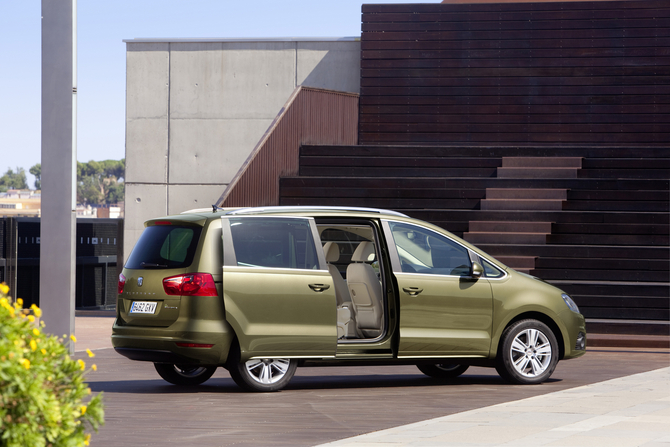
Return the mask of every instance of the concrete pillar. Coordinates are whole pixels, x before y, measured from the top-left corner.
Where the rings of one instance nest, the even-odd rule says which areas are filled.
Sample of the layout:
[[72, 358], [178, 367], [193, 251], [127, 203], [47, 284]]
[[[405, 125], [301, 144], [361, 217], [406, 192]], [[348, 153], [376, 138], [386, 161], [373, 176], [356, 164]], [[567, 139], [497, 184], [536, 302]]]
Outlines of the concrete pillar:
[[[40, 267], [40, 303], [47, 332], [58, 336], [74, 334], [76, 230], [76, 13], [76, 0], [42, 0], [42, 83], [41, 154], [42, 176]], [[70, 343], [70, 351], [74, 353], [74, 345]]]

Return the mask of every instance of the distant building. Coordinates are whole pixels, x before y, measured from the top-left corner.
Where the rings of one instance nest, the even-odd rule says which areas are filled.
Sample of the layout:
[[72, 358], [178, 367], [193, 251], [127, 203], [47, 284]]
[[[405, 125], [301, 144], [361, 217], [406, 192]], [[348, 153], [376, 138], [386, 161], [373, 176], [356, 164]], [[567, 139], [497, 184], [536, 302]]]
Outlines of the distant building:
[[124, 202], [119, 202], [121, 203], [101, 205], [96, 207], [97, 213], [97, 218], [124, 218]]
[[0, 216], [15, 217], [41, 217], [41, 191], [23, 190], [12, 190], [0, 193]]
[[115, 204], [93, 205], [89, 205], [77, 204], [76, 211], [77, 218], [124, 218], [124, 202]]
[[[41, 191], [27, 190], [9, 190], [6, 192], [0, 192], [0, 217], [41, 217]], [[89, 205], [77, 204], [76, 211], [77, 218], [124, 218], [124, 202], [114, 204], [96, 205]]]

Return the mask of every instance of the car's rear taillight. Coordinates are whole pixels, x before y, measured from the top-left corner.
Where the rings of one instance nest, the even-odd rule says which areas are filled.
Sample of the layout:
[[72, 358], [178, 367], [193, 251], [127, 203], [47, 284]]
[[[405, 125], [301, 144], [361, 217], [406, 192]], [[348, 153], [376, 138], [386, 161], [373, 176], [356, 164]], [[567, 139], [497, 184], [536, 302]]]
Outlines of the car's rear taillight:
[[163, 279], [163, 284], [164, 290], [167, 295], [192, 296], [219, 296], [215, 284], [211, 274], [205, 273], [192, 273], [188, 274], [180, 275], [169, 277]]
[[118, 289], [118, 294], [122, 294], [123, 292], [126, 281], [126, 279], [124, 275], [123, 274], [119, 274]]

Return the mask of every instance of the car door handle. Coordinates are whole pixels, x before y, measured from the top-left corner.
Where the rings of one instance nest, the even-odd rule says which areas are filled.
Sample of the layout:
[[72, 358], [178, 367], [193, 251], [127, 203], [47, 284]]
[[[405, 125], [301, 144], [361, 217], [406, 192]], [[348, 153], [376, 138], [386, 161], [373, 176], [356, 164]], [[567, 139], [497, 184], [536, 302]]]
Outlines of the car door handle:
[[326, 284], [309, 284], [309, 287], [313, 290], [317, 292], [321, 292], [326, 290], [330, 288], [330, 285]]
[[423, 290], [422, 288], [414, 287], [406, 287], [402, 290], [411, 296], [416, 296], [422, 292]]

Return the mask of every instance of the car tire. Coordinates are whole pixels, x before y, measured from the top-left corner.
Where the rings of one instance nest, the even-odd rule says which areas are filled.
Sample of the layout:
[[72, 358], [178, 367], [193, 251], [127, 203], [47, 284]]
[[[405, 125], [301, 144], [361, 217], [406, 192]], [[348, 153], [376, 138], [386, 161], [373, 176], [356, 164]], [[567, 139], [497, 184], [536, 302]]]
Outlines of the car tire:
[[162, 378], [171, 384], [183, 386], [193, 386], [202, 384], [206, 381], [213, 375], [217, 368], [216, 366], [181, 365], [173, 364], [154, 363], [155, 369]]
[[227, 367], [232, 378], [236, 384], [247, 391], [260, 392], [274, 392], [283, 389], [289, 382], [295, 373], [297, 366], [297, 361], [294, 359], [276, 359], [272, 358], [260, 359], [254, 359], [241, 363], [239, 346], [235, 346], [231, 351]]
[[469, 365], [451, 364], [435, 364], [433, 365], [417, 365], [418, 369], [427, 376], [438, 379], [449, 379], [457, 377], [463, 374], [469, 367]]
[[506, 328], [501, 337], [501, 343], [496, 361], [496, 369], [501, 377], [509, 382], [517, 384], [538, 384], [548, 379], [552, 374], [558, 362], [559, 351], [555, 335], [547, 325], [537, 320], [528, 319], [518, 321]]

